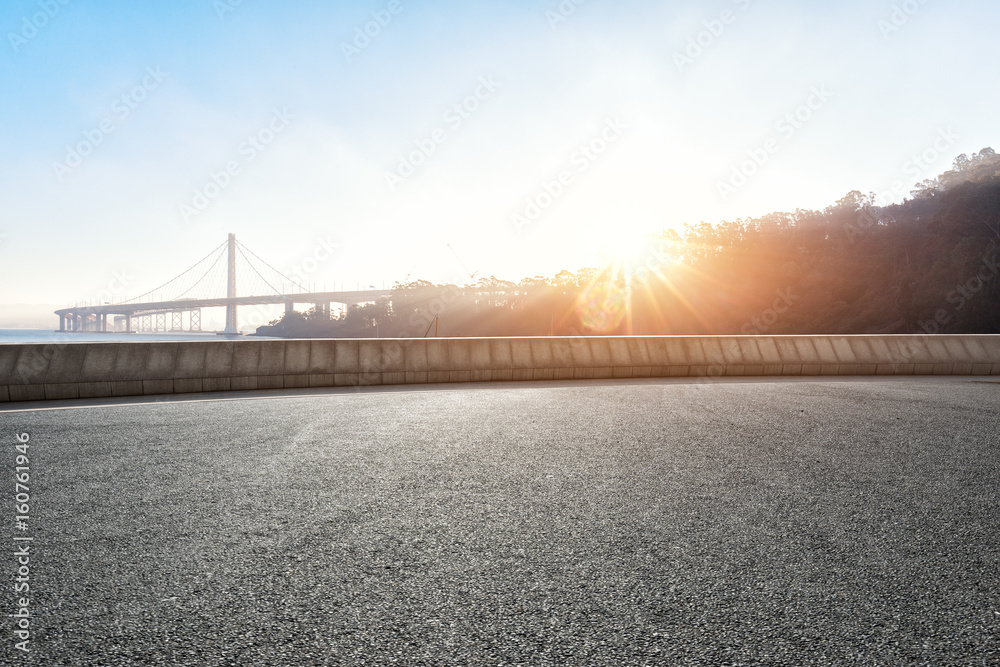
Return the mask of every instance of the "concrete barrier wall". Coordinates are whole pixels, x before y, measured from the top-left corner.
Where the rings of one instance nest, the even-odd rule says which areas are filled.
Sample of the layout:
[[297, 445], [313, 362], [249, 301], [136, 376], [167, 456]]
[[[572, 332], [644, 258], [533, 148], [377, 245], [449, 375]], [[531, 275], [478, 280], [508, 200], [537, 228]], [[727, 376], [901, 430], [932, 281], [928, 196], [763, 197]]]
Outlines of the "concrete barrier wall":
[[597, 337], [271, 340], [32, 344], [0, 345], [0, 402], [265, 389], [431, 383], [667, 377], [894, 375], [1000, 375], [1000, 335]]

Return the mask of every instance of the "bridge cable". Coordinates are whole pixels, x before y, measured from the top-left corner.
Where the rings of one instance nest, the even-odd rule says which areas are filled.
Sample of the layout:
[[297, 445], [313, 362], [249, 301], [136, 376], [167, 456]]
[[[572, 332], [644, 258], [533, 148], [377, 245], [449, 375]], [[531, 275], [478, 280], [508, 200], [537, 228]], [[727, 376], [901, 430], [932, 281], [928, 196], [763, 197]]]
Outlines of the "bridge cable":
[[305, 292], [307, 293], [311, 291], [287, 276], [283, 274], [254, 253], [247, 247], [243, 244], [237, 241], [237, 246], [244, 249], [259, 261], [283, 278], [292, 284], [297, 286]]
[[[124, 303], [129, 303], [136, 302], [143, 298], [160, 290], [176, 280], [182, 277], [194, 269], [215, 253], [226, 246], [228, 241], [221, 244], [210, 252], [210, 253], [190, 267], [190, 268], [154, 289], [149, 291], [146, 293], [123, 302]], [[215, 263], [213, 262], [213, 267]]]
[[263, 282], [266, 285], [277, 295], [281, 296], [281, 291], [277, 289], [267, 281], [253, 265], [248, 257], [244, 254], [243, 249], [238, 243], [237, 249], [246, 261], [248, 266], [252, 269]]
[[211, 271], [215, 269], [222, 257], [221, 252], [219, 258], [212, 262], [212, 263], [202, 276], [186, 290], [173, 299], [175, 301], [180, 300], [200, 283]]

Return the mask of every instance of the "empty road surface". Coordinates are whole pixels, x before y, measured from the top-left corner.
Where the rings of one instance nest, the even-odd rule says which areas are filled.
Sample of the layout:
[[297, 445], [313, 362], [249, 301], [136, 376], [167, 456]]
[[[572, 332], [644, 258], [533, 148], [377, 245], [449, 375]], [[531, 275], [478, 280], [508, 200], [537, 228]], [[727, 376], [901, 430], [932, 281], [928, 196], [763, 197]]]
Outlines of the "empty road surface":
[[[307, 392], [303, 395], [232, 394], [164, 399], [4, 406], [0, 412], [4, 488], [3, 609], [17, 610], [18, 545], [30, 543], [30, 654], [19, 651], [8, 617], [0, 657], [3, 665], [755, 665], [759, 664], [1000, 665], [1000, 383], [965, 378], [877, 380], [641, 381], [479, 385]], [[29, 434], [30, 508], [27, 531], [15, 532], [14, 480], [19, 432]]]

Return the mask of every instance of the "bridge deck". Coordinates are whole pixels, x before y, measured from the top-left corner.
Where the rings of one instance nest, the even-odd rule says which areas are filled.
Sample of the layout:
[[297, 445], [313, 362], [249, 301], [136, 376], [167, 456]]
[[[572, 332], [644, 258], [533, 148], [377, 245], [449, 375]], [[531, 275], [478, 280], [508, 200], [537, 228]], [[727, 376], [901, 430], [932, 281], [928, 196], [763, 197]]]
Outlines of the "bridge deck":
[[376, 300], [383, 297], [391, 297], [391, 290], [356, 290], [354, 291], [312, 292], [279, 295], [251, 296], [228, 298], [191, 299], [142, 303], [123, 303], [92, 306], [75, 306], [54, 311], [59, 316], [80, 315], [131, 315], [138, 312], [149, 311], [173, 312], [180, 310], [214, 307], [261, 305], [277, 305], [289, 303], [363, 303]]

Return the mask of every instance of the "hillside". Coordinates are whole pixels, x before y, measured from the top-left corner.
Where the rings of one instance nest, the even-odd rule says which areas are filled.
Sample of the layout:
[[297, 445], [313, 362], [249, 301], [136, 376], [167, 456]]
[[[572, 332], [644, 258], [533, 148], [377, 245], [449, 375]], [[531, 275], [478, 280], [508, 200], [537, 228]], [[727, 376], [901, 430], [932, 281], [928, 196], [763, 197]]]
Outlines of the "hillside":
[[996, 255], [1000, 240], [1000, 157], [989, 147], [972, 156], [960, 155], [950, 171], [920, 184], [905, 202], [880, 207], [874, 195], [853, 191], [822, 211], [801, 210], [715, 224], [685, 225], [682, 235], [670, 230], [651, 238], [643, 254], [629, 262], [522, 280], [517, 284], [492, 277], [467, 286], [433, 285], [422, 281], [396, 286], [392, 300], [350, 308], [341, 319], [323, 322], [310, 313], [297, 313], [264, 329], [273, 336], [404, 337], [435, 335], [445, 336], [655, 334], [928, 333], [1000, 333], [1000, 282]]

